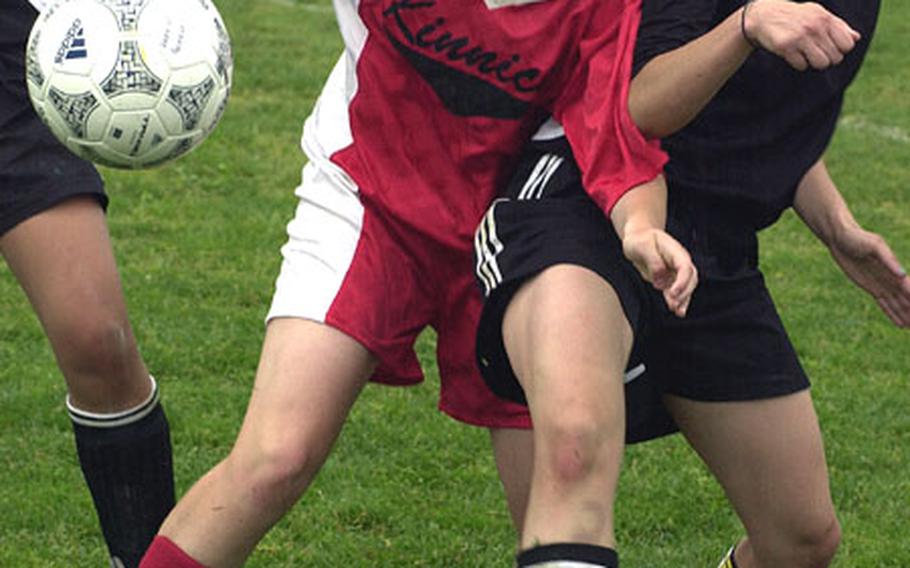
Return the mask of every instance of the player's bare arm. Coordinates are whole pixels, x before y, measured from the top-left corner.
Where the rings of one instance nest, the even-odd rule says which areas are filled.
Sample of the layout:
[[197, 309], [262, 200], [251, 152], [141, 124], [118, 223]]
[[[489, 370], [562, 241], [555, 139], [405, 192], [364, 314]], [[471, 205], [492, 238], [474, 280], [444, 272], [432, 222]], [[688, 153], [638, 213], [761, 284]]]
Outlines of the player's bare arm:
[[883, 237], [875, 233], [863, 229], [854, 217], [831, 177], [823, 160], [819, 160], [805, 175], [798, 187], [793, 206], [805, 223], [828, 248], [832, 256], [848, 278], [874, 298], [885, 313], [898, 327], [910, 328], [910, 278]]
[[666, 216], [666, 185], [664, 177], [660, 176], [629, 191], [617, 202], [611, 213], [611, 220], [617, 233], [622, 241], [624, 254], [633, 263], [644, 279], [651, 283], [657, 289], [662, 291], [668, 307], [678, 316], [684, 317], [698, 280], [697, 271], [689, 254], [681, 244], [664, 231]]
[[799, 3], [786, 0], [752, 0], [734, 12], [709, 32], [681, 47], [658, 56], [646, 64], [632, 81], [629, 96], [629, 108], [634, 121], [646, 136], [660, 138], [674, 133], [693, 119], [756, 48], [761, 47], [781, 57], [796, 69], [804, 70], [808, 68], [823, 69], [841, 62], [845, 54], [852, 50], [860, 35], [843, 20], [816, 3]]

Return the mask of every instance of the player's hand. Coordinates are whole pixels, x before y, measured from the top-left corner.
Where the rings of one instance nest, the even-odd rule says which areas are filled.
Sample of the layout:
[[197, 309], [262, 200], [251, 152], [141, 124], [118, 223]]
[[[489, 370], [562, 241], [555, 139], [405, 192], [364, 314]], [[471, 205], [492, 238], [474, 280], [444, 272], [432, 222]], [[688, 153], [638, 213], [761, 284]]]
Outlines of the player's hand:
[[649, 229], [627, 233], [623, 240], [623, 250], [626, 258], [630, 260], [646, 281], [651, 282], [654, 287], [662, 292], [669, 309], [680, 318], [685, 316], [693, 293], [698, 283], [697, 270], [689, 254], [683, 246], [663, 230]]
[[770, 52], [783, 58], [794, 68], [801, 71], [809, 68], [824, 69], [840, 63], [853, 48], [862, 35], [840, 18], [815, 2], [793, 2], [789, 0], [755, 0], [748, 6], [743, 23], [743, 30], [748, 38]]
[[845, 274], [858, 286], [873, 296], [886, 315], [899, 327], [906, 328], [910, 327], [910, 278], [900, 264], [896, 256], [882, 237], [857, 226], [842, 232], [829, 247], [833, 257]]

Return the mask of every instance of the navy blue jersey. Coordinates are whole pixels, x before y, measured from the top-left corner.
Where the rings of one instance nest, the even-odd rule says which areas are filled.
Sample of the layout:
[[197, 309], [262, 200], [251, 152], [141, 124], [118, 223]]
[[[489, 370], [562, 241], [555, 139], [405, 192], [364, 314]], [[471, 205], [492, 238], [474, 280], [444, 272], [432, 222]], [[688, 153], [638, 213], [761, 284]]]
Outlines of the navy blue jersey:
[[[824, 71], [796, 71], [784, 60], [764, 50], [755, 51], [690, 125], [663, 141], [670, 158], [666, 171], [670, 187], [671, 230], [699, 256], [711, 257], [702, 268], [720, 267], [721, 272], [743, 268], [743, 262], [754, 267], [758, 261], [754, 232], [775, 222], [786, 208], [792, 205], [798, 183], [813, 164], [819, 160], [832, 137], [841, 108], [845, 90], [857, 74], [872, 38], [880, 7], [880, 0], [819, 0], [822, 5], [845, 20], [862, 34], [862, 39], [841, 64]], [[682, 45], [713, 28], [743, 4], [742, 0], [644, 0], [642, 19], [636, 47], [636, 71], [652, 58]]]
[[0, 49], [6, 55], [17, 51], [22, 52], [32, 26], [38, 14], [37, 10], [25, 0], [0, 0]]

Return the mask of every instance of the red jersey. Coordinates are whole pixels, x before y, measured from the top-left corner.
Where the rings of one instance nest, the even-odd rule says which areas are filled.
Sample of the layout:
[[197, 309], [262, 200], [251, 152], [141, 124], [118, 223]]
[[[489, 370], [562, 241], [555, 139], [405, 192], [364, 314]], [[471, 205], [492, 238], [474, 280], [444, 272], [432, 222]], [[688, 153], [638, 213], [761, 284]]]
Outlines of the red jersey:
[[666, 158], [656, 145], [645, 141], [627, 114], [627, 96], [632, 54], [640, 12], [638, 0], [550, 0], [492, 9], [482, 0], [335, 0], [335, 8], [346, 49], [305, 127], [303, 145], [310, 159], [335, 171], [359, 192], [365, 206], [378, 208], [386, 218], [452, 247], [469, 247], [477, 223], [501, 186], [507, 181], [518, 154], [547, 116], [552, 115], [562, 124], [584, 176], [585, 187], [607, 214], [625, 190], [658, 176]]

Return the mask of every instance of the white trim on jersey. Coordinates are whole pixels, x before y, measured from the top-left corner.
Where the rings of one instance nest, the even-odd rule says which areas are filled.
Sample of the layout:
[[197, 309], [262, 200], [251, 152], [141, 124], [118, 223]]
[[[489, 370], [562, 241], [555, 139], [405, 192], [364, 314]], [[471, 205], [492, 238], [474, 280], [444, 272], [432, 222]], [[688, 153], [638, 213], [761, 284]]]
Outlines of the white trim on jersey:
[[345, 48], [329, 75], [312, 111], [305, 121], [301, 142], [301, 146], [309, 160], [316, 163], [324, 173], [351, 191], [358, 191], [357, 185], [343, 169], [331, 161], [331, 155], [354, 144], [351, 124], [350, 105], [359, 88], [356, 70], [357, 64], [370, 34], [358, 14], [360, 0], [333, 0], [334, 9]]
[[486, 297], [502, 282], [502, 276], [496, 256], [504, 250], [504, 246], [499, 239], [496, 231], [495, 208], [499, 202], [508, 201], [504, 199], [498, 199], [491, 205], [477, 229], [474, 241], [477, 263], [475, 269], [476, 273], [483, 283]]
[[357, 60], [362, 52], [369, 35], [367, 28], [363, 23], [358, 12], [360, 0], [333, 0], [333, 4], [335, 9], [336, 17], [345, 46], [354, 60]]
[[538, 130], [532, 137], [533, 141], [551, 140], [565, 136], [564, 127], [553, 118], [551, 116]]
[[47, 7], [48, 3], [46, 0], [29, 0], [30, 4], [32, 4], [39, 12], [43, 12], [46, 7]]
[[542, 2], [548, 0], [485, 0], [487, 7], [492, 10], [498, 8]]
[[322, 171], [343, 187], [356, 192], [358, 189], [356, 184], [344, 170], [329, 159], [334, 153], [353, 144], [353, 137], [349, 117], [349, 108], [350, 102], [356, 91], [356, 79], [353, 62], [347, 53], [343, 53], [331, 71], [311, 113], [305, 121], [301, 141], [301, 146], [309, 161], [317, 164]]

